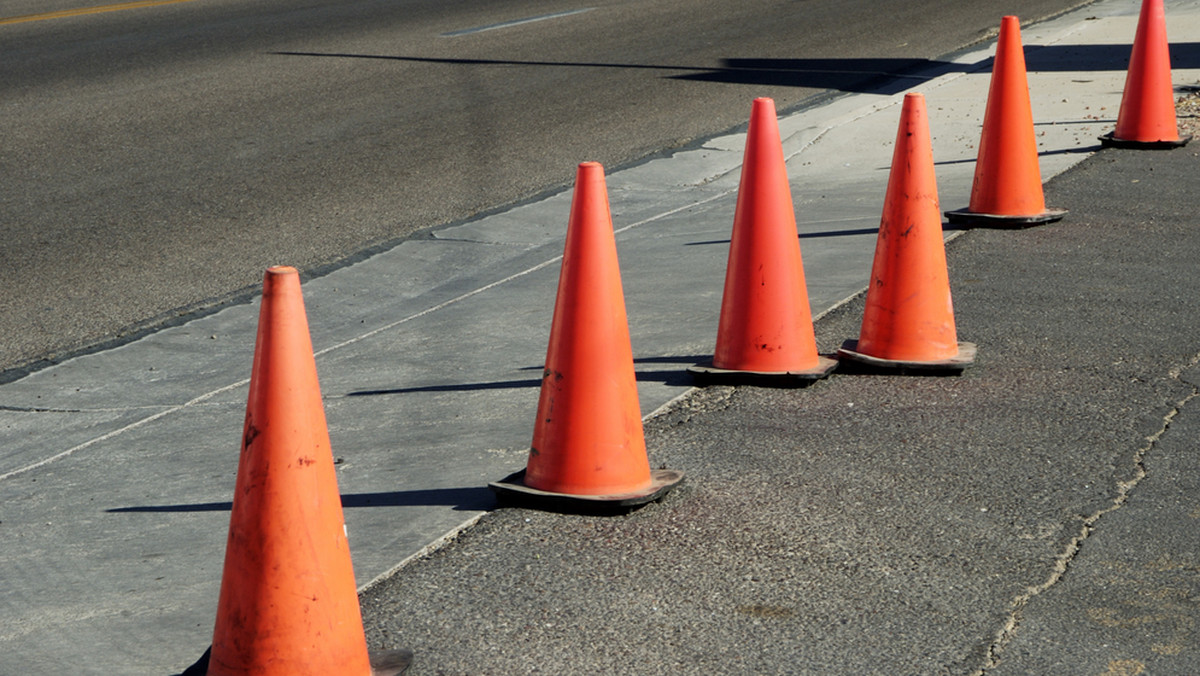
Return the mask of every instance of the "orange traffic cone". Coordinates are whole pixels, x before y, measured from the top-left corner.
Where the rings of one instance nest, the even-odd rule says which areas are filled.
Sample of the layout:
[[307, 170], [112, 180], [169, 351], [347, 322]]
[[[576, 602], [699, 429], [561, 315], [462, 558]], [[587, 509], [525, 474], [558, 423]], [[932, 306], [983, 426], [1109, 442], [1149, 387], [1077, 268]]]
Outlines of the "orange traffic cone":
[[1180, 136], [1177, 123], [1164, 9], [1162, 0], [1143, 0], [1115, 131], [1100, 137], [1105, 146], [1141, 149], [1166, 149], [1183, 146], [1191, 139], [1190, 135]]
[[773, 99], [760, 98], [753, 101], [729, 254], [716, 345], [712, 361], [689, 368], [699, 385], [715, 382], [775, 385], [803, 385], [826, 376], [838, 365], [835, 360], [818, 355], [807, 292], [793, 205]]
[[845, 342], [838, 356], [877, 369], [960, 371], [974, 359], [975, 345], [957, 342], [945, 255], [933, 157], [924, 96], [912, 92], [905, 96], [875, 253], [859, 340]]
[[950, 223], [995, 227], [1024, 227], [1060, 220], [1067, 212], [1063, 209], [1047, 209], [1044, 199], [1025, 63], [1018, 17], [1008, 15], [1002, 19], [969, 205], [968, 209], [946, 212]]
[[[407, 667], [407, 655], [389, 653], [375, 657], [368, 655], [338, 488], [297, 270], [277, 266], [266, 271], [260, 318], [212, 648], [207, 665], [208, 676], [293, 676], [297, 674], [397, 674]], [[372, 662], [391, 666], [373, 669]]]
[[684, 477], [681, 473], [669, 470], [650, 471], [645, 444], [629, 333], [603, 167], [594, 161], [579, 164], [533, 437], [526, 469], [489, 485], [501, 497], [555, 509], [587, 509], [622, 508], [657, 500]]

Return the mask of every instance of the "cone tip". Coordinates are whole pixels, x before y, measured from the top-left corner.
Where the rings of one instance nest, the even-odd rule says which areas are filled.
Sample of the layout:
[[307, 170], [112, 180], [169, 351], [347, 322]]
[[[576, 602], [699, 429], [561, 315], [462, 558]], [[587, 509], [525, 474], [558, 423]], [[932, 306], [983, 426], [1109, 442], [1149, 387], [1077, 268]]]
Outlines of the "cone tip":
[[298, 270], [294, 267], [278, 265], [269, 267], [265, 272], [263, 278], [263, 287], [264, 299], [289, 289], [299, 289], [300, 285]]
[[266, 276], [278, 276], [298, 274], [298, 270], [294, 266], [279, 265], [269, 267], [266, 271]]
[[753, 100], [752, 105], [752, 116], [755, 112], [762, 113], [774, 113], [775, 107], [775, 103], [773, 99], [768, 97], [758, 97]]

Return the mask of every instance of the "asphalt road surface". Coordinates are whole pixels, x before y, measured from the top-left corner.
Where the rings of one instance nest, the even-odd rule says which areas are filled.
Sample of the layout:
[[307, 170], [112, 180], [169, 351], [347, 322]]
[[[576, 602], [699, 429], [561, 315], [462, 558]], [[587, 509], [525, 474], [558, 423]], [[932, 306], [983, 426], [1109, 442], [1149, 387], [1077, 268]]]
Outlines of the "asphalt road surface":
[[[256, 289], [264, 267], [284, 262], [314, 275], [437, 225], [459, 221], [566, 185], [582, 159], [620, 166], [744, 124], [752, 97], [771, 96], [783, 112], [832, 93], [861, 90], [995, 33], [998, 8], [989, 0], [739, 0], [342, 0], [165, 0], [101, 6], [74, 0], [0, 2], [0, 177], [0, 382], [69, 355], [107, 345], [246, 297]], [[1030, 22], [1084, 3], [1074, 0], [1011, 0], [1001, 10]]]

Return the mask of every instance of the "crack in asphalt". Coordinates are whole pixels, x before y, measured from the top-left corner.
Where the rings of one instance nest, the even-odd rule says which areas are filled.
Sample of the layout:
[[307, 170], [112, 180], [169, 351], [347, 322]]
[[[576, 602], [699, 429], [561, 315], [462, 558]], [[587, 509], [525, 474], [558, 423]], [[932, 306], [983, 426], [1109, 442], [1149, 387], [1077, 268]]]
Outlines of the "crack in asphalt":
[[1003, 652], [1014, 639], [1020, 626], [1023, 611], [1033, 599], [1055, 586], [1065, 575], [1070, 565], [1080, 553], [1083, 543], [1094, 531], [1099, 521], [1108, 514], [1120, 509], [1127, 503], [1131, 493], [1147, 475], [1144, 460], [1170, 428], [1173, 421], [1188, 403], [1200, 395], [1200, 386], [1184, 377], [1184, 373], [1200, 363], [1200, 354], [1196, 354], [1185, 365], [1171, 369], [1168, 377], [1190, 386], [1192, 392], [1175, 403], [1170, 411], [1164, 416], [1161, 427], [1153, 434], [1146, 437], [1146, 443], [1133, 453], [1133, 474], [1131, 478], [1116, 482], [1117, 493], [1110, 505], [1082, 519], [1080, 532], [1068, 542], [1064, 550], [1055, 558], [1054, 567], [1046, 581], [1028, 588], [1011, 602], [1009, 617], [985, 652], [985, 664], [974, 672], [970, 676], [986, 676], [987, 672], [1001, 664]]

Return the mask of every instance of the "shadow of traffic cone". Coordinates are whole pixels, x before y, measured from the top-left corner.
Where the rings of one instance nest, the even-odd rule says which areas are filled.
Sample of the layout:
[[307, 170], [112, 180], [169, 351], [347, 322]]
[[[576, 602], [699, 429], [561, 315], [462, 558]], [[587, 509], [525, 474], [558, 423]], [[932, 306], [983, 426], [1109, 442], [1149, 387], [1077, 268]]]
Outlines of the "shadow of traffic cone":
[[838, 365], [835, 360], [818, 355], [810, 308], [793, 205], [773, 99], [759, 98], [753, 102], [745, 149], [713, 360], [689, 368], [697, 384], [719, 383], [799, 386], [827, 376]]
[[598, 511], [627, 508], [659, 499], [683, 478], [682, 473], [669, 470], [650, 471], [645, 443], [625, 307], [603, 167], [596, 162], [584, 162], [578, 168], [531, 448], [525, 470], [488, 485], [502, 498], [548, 509]]
[[868, 289], [859, 340], [846, 342], [837, 355], [874, 370], [960, 371], [973, 361], [976, 350], [974, 344], [957, 342], [946, 261], [930, 135], [924, 96], [913, 92], [905, 96]]
[[969, 205], [967, 209], [947, 212], [946, 216], [951, 223], [992, 227], [1026, 227], [1060, 220], [1067, 212], [1063, 209], [1048, 209], [1045, 204], [1039, 162], [1019, 21], [1016, 16], [1004, 16], [1001, 24]]
[[1103, 145], [1112, 147], [1142, 149], [1168, 149], [1183, 146], [1191, 139], [1190, 135], [1180, 137], [1178, 129], [1163, 0], [1143, 0], [1115, 131], [1100, 137]]
[[210, 676], [279, 676], [300, 674], [393, 675], [405, 670], [412, 655], [404, 650], [369, 656], [362, 622], [340, 498], [297, 270], [289, 267], [267, 269], [215, 627], [206, 673]]

